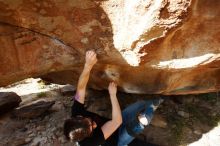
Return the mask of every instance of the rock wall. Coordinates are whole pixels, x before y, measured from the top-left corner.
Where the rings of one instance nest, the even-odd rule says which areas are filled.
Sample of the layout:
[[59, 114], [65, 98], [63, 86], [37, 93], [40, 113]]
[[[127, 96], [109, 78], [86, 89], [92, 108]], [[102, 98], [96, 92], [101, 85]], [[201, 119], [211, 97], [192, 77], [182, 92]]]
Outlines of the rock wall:
[[220, 1], [212, 0], [148, 0], [144, 1], [140, 0], [72, 0], [46, 0], [42, 1], [32, 0], [0, 0], [0, 86], [4, 86], [19, 80], [30, 77], [41, 77], [52, 82], [76, 84], [79, 75], [83, 67], [85, 51], [91, 49], [95, 50], [98, 55], [98, 62], [91, 75], [89, 86], [96, 89], [105, 89], [110, 81], [114, 80], [118, 85], [120, 90], [131, 93], [164, 94], [193, 94], [218, 91], [220, 88], [220, 13], [219, 7]]

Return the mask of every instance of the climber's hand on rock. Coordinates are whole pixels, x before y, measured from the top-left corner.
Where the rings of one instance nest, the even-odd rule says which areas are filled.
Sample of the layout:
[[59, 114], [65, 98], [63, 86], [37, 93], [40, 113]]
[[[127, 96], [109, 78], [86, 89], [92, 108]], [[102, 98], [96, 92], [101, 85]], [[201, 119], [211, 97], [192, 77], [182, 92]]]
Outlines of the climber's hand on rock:
[[109, 94], [112, 95], [116, 95], [117, 91], [117, 86], [114, 82], [110, 82], [112, 83], [109, 83], [109, 88], [108, 86]]
[[92, 68], [97, 61], [97, 57], [95, 56], [97, 56], [95, 52], [91, 50], [92, 51], [87, 51], [86, 53], [85, 62], [85, 66], [91, 68]]

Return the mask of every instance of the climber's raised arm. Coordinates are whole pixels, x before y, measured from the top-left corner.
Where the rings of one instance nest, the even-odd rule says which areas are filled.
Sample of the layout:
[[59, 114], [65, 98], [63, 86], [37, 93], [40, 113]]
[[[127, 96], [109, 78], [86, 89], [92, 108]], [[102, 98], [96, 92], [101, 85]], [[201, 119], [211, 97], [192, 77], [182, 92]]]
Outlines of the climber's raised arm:
[[87, 51], [86, 54], [84, 68], [80, 76], [78, 81], [76, 94], [75, 96], [75, 100], [76, 100], [81, 103], [84, 104], [85, 98], [86, 87], [89, 79], [90, 73], [91, 70], [94, 65], [97, 61], [96, 53], [93, 51]]
[[120, 106], [118, 102], [117, 95], [116, 97], [117, 89], [117, 85], [113, 82], [112, 81], [109, 85], [108, 90], [109, 90], [110, 98], [112, 106], [112, 119], [104, 124], [101, 128], [104, 135], [105, 140], [106, 139], [110, 136], [111, 136], [114, 131], [116, 131], [121, 124], [122, 122], [122, 116]]

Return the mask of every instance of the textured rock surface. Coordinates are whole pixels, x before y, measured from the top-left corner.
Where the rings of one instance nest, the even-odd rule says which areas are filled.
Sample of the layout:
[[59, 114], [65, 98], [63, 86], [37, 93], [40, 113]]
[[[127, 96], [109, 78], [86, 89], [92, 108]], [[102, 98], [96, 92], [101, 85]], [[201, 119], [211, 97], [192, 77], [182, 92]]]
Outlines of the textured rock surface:
[[18, 107], [21, 101], [21, 99], [16, 93], [12, 92], [0, 92], [0, 115], [4, 114], [9, 111], [13, 109], [14, 108]]
[[22, 107], [20, 107], [14, 110], [13, 113], [14, 116], [20, 118], [35, 118], [42, 115], [47, 111], [54, 105], [55, 101], [46, 102], [44, 101], [39, 101], [35, 103], [33, 103], [33, 104]]
[[0, 53], [0, 85], [4, 86], [19, 80], [29, 77], [41, 76], [48, 80], [55, 82], [76, 84], [78, 76], [81, 71], [84, 58], [85, 51], [89, 49], [94, 49], [98, 54], [99, 61], [92, 73], [90, 83], [90, 87], [98, 89], [103, 89], [107, 87], [109, 81], [113, 80], [117, 82], [121, 90], [132, 93], [169, 94], [189, 94], [216, 91], [220, 89], [220, 24], [220, 11], [219, 9], [220, 1], [212, 0], [160, 0], [146, 1], [120, 0], [116, 1], [112, 0], [103, 1], [77, 0], [58, 0], [54, 1], [50, 0], [41, 1], [31, 0], [0, 0], [0, 40], [1, 44]]

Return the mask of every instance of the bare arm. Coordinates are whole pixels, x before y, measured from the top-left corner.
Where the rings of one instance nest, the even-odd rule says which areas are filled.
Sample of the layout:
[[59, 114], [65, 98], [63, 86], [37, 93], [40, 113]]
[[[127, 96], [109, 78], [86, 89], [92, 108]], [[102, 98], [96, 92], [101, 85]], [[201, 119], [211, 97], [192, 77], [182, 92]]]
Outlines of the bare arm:
[[85, 98], [86, 87], [89, 79], [90, 73], [91, 70], [95, 63], [97, 62], [96, 53], [92, 51], [87, 51], [86, 54], [86, 60], [83, 71], [82, 72], [79, 78], [79, 80], [77, 86], [77, 90], [76, 94], [75, 99], [76, 100], [81, 103], [84, 104]]
[[109, 121], [104, 124], [101, 128], [105, 138], [106, 139], [110, 136], [111, 136], [113, 132], [117, 130], [117, 128], [121, 125], [122, 121], [122, 118], [120, 106], [118, 102], [116, 94], [117, 90], [117, 88], [115, 84], [115, 82], [114, 84], [113, 82], [109, 84], [109, 91], [112, 107], [112, 120]]

